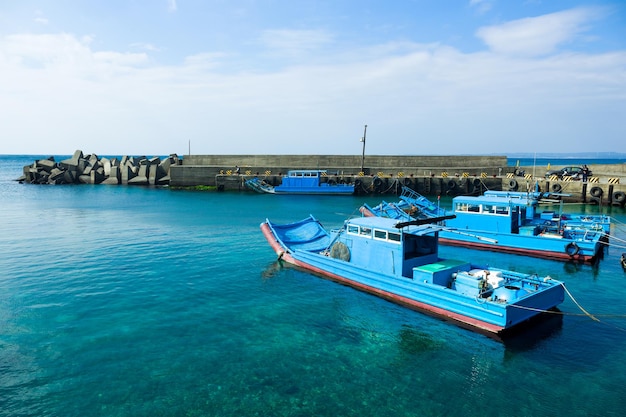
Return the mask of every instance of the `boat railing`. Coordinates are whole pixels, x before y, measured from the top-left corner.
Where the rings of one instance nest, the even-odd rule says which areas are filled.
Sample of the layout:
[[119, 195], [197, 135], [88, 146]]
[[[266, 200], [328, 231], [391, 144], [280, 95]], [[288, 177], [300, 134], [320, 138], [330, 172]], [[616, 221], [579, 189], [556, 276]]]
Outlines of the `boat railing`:
[[588, 228], [582, 227], [576, 227], [563, 232], [564, 237], [575, 240], [588, 241], [595, 241], [600, 239], [604, 233], [598, 230], [592, 230]]
[[423, 196], [412, 189], [405, 186], [403, 186], [402, 189], [401, 196], [399, 197], [415, 200], [417, 200]]

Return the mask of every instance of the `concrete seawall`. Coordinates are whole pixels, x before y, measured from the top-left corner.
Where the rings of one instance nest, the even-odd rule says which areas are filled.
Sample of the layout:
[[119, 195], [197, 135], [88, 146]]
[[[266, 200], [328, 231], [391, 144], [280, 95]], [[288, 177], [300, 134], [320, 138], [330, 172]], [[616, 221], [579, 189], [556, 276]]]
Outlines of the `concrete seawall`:
[[[517, 176], [515, 167], [507, 166], [507, 156], [366, 156], [364, 162], [358, 156], [307, 155], [192, 155], [183, 157], [182, 164], [171, 167], [171, 185], [183, 187], [201, 185], [215, 186], [220, 190], [246, 191], [245, 180], [256, 176], [273, 185], [278, 185], [289, 169], [323, 169], [328, 171], [328, 180], [356, 184], [356, 193], [365, 194], [371, 193], [396, 194], [404, 184], [425, 195], [444, 195], [477, 194], [489, 189], [495, 190], [520, 191], [532, 189], [537, 181], [542, 192], [561, 192], [565, 201], [620, 205], [624, 205], [623, 195], [626, 190], [626, 164], [590, 166], [594, 174], [588, 183], [544, 177], [548, 167], [518, 167], [528, 173], [523, 176]], [[235, 167], [239, 167], [240, 175], [236, 173]]]
[[347, 177], [370, 176], [430, 177], [434, 176], [445, 177], [461, 176], [465, 173], [477, 176], [482, 175], [489, 177], [503, 175], [507, 162], [506, 156], [366, 156], [363, 162], [361, 157], [334, 155], [192, 155], [183, 157], [181, 165], [171, 167], [171, 186], [217, 185], [218, 176], [233, 174], [237, 165], [242, 174], [256, 176], [281, 176], [291, 169], [323, 169], [333, 174]]
[[[24, 168], [24, 175], [17, 180], [38, 184], [62, 184], [71, 183], [141, 185], [169, 185], [175, 187], [214, 186], [220, 191], [247, 191], [245, 180], [258, 176], [274, 186], [280, 184], [284, 175], [291, 169], [322, 169], [328, 172], [323, 181], [355, 184], [356, 194], [398, 194], [403, 186], [407, 186], [422, 194], [431, 196], [442, 195], [479, 194], [487, 190], [523, 191], [531, 189], [538, 183], [542, 192], [561, 193], [564, 201], [624, 206], [626, 198], [626, 164], [592, 165], [593, 176], [585, 183], [544, 177], [548, 167], [508, 167], [506, 156], [368, 156], [363, 160], [358, 156], [326, 155], [188, 155], [181, 158], [174, 154], [164, 158], [127, 157], [107, 159], [98, 157], [94, 154], [85, 156], [77, 150], [72, 158], [56, 163], [53, 158], [38, 160]], [[524, 176], [517, 175], [519, 171], [524, 171]]]

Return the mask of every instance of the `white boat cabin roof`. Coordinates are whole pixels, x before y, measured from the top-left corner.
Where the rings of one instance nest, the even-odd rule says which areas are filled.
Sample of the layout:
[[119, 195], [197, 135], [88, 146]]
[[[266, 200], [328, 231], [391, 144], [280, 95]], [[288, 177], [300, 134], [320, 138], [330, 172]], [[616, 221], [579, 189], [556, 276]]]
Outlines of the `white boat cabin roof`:
[[318, 177], [326, 173], [328, 171], [324, 170], [290, 170], [286, 173], [288, 177]]
[[529, 207], [537, 205], [537, 200], [531, 197], [532, 198], [518, 196], [488, 195], [481, 196], [458, 196], [453, 198], [453, 209], [457, 203], [483, 204], [494, 205], [521, 206]]
[[[346, 230], [351, 234], [357, 234], [354, 230], [351, 233], [351, 228], [357, 227], [361, 230], [366, 231], [364, 230], [374, 231], [379, 230], [397, 234], [408, 233], [420, 236], [432, 234], [443, 229], [442, 227], [435, 224], [425, 224], [417, 226], [413, 225], [402, 228], [397, 228], [396, 224], [404, 222], [397, 219], [373, 216], [371, 217], [359, 217], [351, 219], [346, 222]], [[364, 235], [366, 233], [362, 232], [359, 234]]]

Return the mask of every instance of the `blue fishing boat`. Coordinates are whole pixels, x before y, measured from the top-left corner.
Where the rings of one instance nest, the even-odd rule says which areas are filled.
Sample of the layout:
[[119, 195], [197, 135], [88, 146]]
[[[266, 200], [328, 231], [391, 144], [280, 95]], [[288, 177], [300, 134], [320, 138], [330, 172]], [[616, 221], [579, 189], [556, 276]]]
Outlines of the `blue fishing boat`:
[[[532, 211], [527, 211], [525, 221], [528, 223], [542, 224], [547, 220], [555, 221], [560, 218], [561, 223], [565, 226], [576, 227], [583, 227], [592, 230], [601, 230], [608, 235], [610, 234], [611, 224], [611, 216], [603, 214], [577, 214], [563, 213], [562, 205], [563, 203], [562, 197], [572, 195], [561, 193], [540, 192], [538, 191], [531, 192], [509, 191], [496, 191], [488, 190], [484, 192], [484, 196], [496, 196], [510, 198], [519, 198], [530, 202], [531, 205], [535, 207]], [[546, 204], [552, 205], [559, 204], [560, 206], [558, 212], [553, 210], [538, 210], [538, 206]]]
[[379, 204], [375, 206], [371, 206], [365, 203], [359, 209], [364, 216], [370, 217], [374, 216], [379, 217], [385, 217], [407, 221], [413, 219], [425, 219], [439, 217], [448, 214], [446, 210], [410, 188], [403, 186], [398, 202], [394, 203], [390, 203], [383, 201]]
[[[375, 216], [395, 218], [406, 221], [412, 219], [429, 218], [433, 213], [432, 208], [436, 207], [439, 215], [455, 214], [455, 218], [444, 223], [447, 227], [440, 232], [441, 244], [472, 247], [482, 249], [534, 256], [551, 259], [594, 262], [603, 251], [603, 247], [608, 244], [611, 222], [611, 217], [603, 214], [562, 214], [562, 205], [560, 210], [539, 210], [540, 204], [562, 204], [561, 194], [533, 192], [487, 191], [481, 196], [460, 196], [453, 198], [453, 211], [444, 210], [421, 196], [415, 198], [408, 192], [403, 192], [399, 203], [387, 203], [383, 201], [379, 206], [371, 207], [365, 204], [359, 210], [365, 216]], [[406, 209], [399, 209], [400, 205], [431, 208], [421, 209], [412, 214]]]
[[557, 260], [572, 260], [584, 262], [594, 262], [603, 253], [603, 249], [608, 240], [608, 235], [600, 224], [583, 222], [581, 218], [566, 219], [552, 211], [537, 213], [537, 199], [533, 197], [511, 196], [496, 194], [486, 194], [482, 196], [458, 196], [453, 199], [452, 207], [455, 218], [446, 221], [445, 226], [450, 229], [442, 230], [440, 234], [441, 243], [538, 257]]
[[248, 180], [245, 183], [248, 188], [261, 193], [282, 194], [318, 194], [341, 195], [349, 195], [353, 194], [355, 188], [354, 184], [347, 184], [337, 183], [333, 180], [328, 178], [327, 170], [290, 170], [282, 179], [281, 185], [273, 186], [256, 177]]
[[554, 309], [564, 300], [564, 285], [550, 278], [476, 265], [465, 261], [440, 258], [438, 254], [438, 235], [442, 227], [429, 222], [443, 220], [439, 218], [406, 222], [380, 217], [361, 217], [347, 220], [340, 229], [326, 231], [318, 220], [311, 216], [303, 220], [287, 224], [275, 224], [268, 219], [261, 224], [261, 230], [271, 246], [281, 260], [320, 275], [400, 304], [426, 312], [477, 330], [500, 334], [525, 322], [547, 310]]

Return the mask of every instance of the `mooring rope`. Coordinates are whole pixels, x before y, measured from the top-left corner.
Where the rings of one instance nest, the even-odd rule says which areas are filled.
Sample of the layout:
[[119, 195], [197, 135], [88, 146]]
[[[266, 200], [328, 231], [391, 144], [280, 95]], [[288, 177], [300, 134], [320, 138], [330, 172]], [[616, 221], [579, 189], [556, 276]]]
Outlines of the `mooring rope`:
[[[566, 293], [579, 309], [583, 312], [582, 314], [565, 312], [552, 310], [547, 310], [517, 305], [510, 305], [516, 308], [539, 312], [543, 313], [554, 314], [566, 316], [590, 317], [593, 321], [607, 325], [607, 324], [599, 319], [599, 317], [606, 318], [626, 318], [626, 314], [592, 314], [583, 308], [573, 296], [566, 287], [564, 283], [559, 284], [563, 287]], [[621, 327], [610, 324], [610, 326], [621, 331], [626, 331], [626, 329]]]
[[616, 237], [616, 236], [604, 233], [603, 236], [607, 237], [612, 241], [617, 241], [623, 244], [623, 245], [611, 243], [612, 242], [603, 242], [605, 241], [599, 242], [602, 244], [608, 247], [614, 247], [622, 249], [626, 249], [626, 240], [621, 238]]
[[577, 301], [569, 291], [566, 287], [564, 283], [561, 283], [561, 284], [565, 291], [571, 299], [579, 308], [584, 313], [593, 320], [599, 322], [600, 320], [596, 317], [590, 313], [585, 310]]

